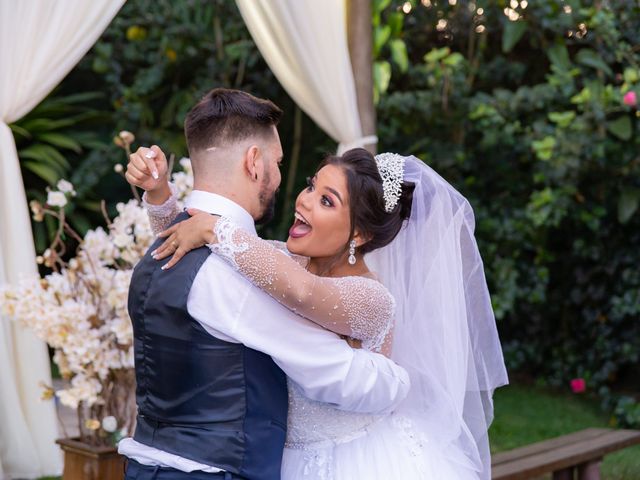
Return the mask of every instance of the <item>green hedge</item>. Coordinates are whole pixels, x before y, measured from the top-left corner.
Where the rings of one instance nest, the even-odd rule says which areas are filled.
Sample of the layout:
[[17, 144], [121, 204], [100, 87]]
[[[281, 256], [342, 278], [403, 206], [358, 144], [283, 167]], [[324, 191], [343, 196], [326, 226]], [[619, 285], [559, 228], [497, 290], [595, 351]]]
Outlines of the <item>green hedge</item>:
[[571, 378], [585, 378], [588, 390], [599, 393], [609, 403], [618, 402], [618, 420], [626, 424], [640, 424], [640, 409], [629, 399], [618, 400], [609, 394], [612, 385], [637, 394], [640, 390], [638, 371], [640, 346], [640, 214], [637, 210], [640, 194], [640, 146], [638, 106], [625, 105], [640, 94], [640, 11], [637, 2], [536, 1], [508, 11], [511, 2], [476, 2], [483, 16], [464, 2], [439, 8], [416, 4], [406, 19], [403, 34], [412, 62], [407, 74], [394, 70], [388, 93], [379, 104], [380, 138], [384, 149], [419, 154], [470, 198], [477, 215], [477, 233], [483, 253], [507, 361], [511, 371], [524, 371], [567, 389]]

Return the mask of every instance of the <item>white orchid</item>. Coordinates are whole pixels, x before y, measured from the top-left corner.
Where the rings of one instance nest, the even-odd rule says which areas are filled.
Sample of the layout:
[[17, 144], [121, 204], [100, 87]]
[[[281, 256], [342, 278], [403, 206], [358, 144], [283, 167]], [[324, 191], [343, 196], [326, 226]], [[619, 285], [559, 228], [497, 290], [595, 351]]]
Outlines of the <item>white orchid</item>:
[[67, 204], [67, 200], [66, 196], [63, 192], [59, 191], [49, 191], [47, 198], [47, 204], [53, 207], [57, 207], [62, 208]]
[[68, 181], [64, 179], [60, 179], [62, 180], [59, 180], [56, 186], [59, 191], [63, 193], [69, 193], [74, 194], [75, 192], [73, 185]]

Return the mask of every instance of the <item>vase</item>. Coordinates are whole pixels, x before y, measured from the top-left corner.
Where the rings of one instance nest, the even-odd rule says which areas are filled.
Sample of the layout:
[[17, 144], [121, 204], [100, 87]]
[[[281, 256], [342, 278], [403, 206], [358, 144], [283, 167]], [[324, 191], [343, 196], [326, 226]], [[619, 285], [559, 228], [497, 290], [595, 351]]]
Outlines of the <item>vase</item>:
[[64, 454], [64, 461], [63, 480], [122, 480], [124, 476], [125, 460], [123, 456], [119, 455], [115, 447], [93, 446], [75, 439], [65, 438], [56, 441], [60, 446]]

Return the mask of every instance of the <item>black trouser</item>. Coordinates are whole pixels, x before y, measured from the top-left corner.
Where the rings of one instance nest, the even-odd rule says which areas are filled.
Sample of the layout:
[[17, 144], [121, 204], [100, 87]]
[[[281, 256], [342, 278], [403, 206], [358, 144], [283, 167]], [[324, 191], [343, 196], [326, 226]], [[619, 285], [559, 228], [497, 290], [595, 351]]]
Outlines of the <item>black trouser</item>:
[[199, 471], [189, 472], [189, 473], [166, 467], [159, 467], [147, 466], [139, 463], [134, 460], [129, 459], [126, 469], [125, 480], [217, 480], [242, 480], [242, 477], [226, 472], [214, 473], [210, 473]]

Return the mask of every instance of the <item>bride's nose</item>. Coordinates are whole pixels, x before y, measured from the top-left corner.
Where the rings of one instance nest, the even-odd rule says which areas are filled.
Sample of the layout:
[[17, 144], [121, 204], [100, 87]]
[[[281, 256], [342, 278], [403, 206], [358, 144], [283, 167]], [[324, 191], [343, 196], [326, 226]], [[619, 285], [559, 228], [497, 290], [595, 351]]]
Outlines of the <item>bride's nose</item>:
[[297, 208], [300, 210], [309, 210], [311, 205], [311, 198], [313, 195], [312, 193], [305, 190], [299, 195], [297, 205], [298, 203]]

